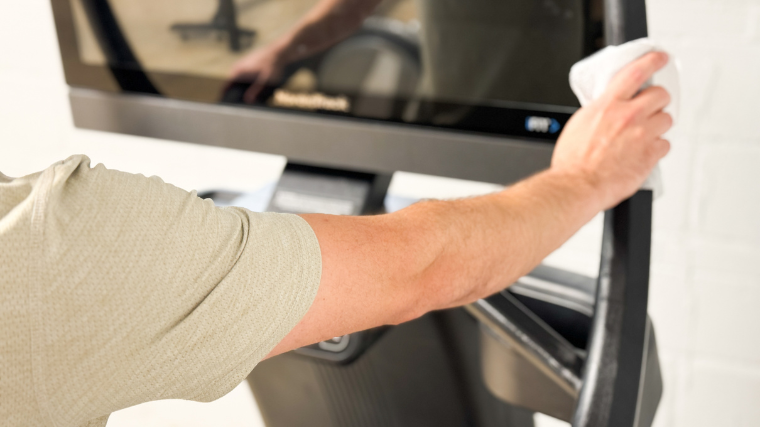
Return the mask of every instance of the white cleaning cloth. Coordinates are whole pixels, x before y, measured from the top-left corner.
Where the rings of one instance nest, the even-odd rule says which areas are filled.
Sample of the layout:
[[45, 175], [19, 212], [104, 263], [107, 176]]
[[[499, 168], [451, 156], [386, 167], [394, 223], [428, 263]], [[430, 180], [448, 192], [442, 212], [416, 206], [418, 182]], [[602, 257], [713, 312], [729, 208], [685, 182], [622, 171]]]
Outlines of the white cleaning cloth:
[[[646, 37], [617, 46], [609, 46], [575, 64], [570, 71], [570, 85], [582, 106], [586, 106], [603, 94], [612, 78], [623, 68], [633, 61], [650, 52], [657, 51], [665, 51], [658, 44]], [[675, 123], [678, 113], [680, 90], [678, 71], [675, 59], [671, 56], [669, 63], [653, 77], [654, 83], [663, 86], [671, 96], [671, 104], [665, 109], [673, 118]], [[657, 165], [641, 188], [652, 190], [655, 197], [659, 197], [663, 191], [662, 179], [660, 169]], [[649, 81], [642, 89], [650, 85]]]

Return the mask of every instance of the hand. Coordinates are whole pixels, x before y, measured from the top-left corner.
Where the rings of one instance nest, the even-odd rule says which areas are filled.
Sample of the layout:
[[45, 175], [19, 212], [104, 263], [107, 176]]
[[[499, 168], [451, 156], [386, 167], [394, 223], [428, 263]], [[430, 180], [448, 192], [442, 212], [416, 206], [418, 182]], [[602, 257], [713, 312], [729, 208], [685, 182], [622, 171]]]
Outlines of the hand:
[[621, 70], [610, 83], [604, 95], [593, 103], [581, 109], [569, 120], [557, 143], [553, 156], [551, 170], [580, 175], [600, 192], [602, 208], [606, 209], [614, 206], [637, 191], [660, 159], [669, 152], [670, 144], [661, 136], [672, 127], [672, 118], [662, 110], [670, 103], [670, 95], [661, 87], [649, 87], [639, 93], [640, 88], [658, 70], [667, 65], [668, 59], [666, 53], [658, 52], [645, 55]]
[[254, 51], [237, 62], [230, 71], [230, 81], [250, 81], [251, 84], [244, 94], [243, 98], [244, 102], [250, 104], [254, 103], [257, 97], [267, 84], [280, 79], [285, 65], [285, 55], [282, 49], [275, 45], [270, 45]]

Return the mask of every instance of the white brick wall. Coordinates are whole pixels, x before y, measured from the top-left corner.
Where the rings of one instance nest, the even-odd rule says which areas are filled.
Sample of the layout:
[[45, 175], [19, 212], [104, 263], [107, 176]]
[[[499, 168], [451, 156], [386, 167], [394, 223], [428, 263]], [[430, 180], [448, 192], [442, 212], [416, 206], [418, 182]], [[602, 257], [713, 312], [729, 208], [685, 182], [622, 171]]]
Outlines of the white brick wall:
[[[667, 194], [655, 204], [650, 312], [655, 321], [664, 370], [665, 395], [656, 420], [657, 427], [760, 426], [760, 218], [760, 0], [650, 0], [649, 5], [650, 34], [664, 44], [681, 62], [683, 83], [680, 124], [670, 135], [674, 150], [662, 164]], [[49, 5], [46, 0], [24, 0], [0, 4], [0, 170], [14, 176], [38, 170], [72, 153], [85, 153], [113, 168], [158, 175], [184, 188], [254, 188], [278, 175], [283, 158], [75, 130], [71, 123]], [[593, 271], [598, 253], [598, 220], [551, 259], [555, 264], [573, 265], [584, 271]], [[429, 191], [438, 195], [447, 184]], [[406, 176], [409, 184], [411, 188], [415, 177]], [[474, 186], [472, 192], [482, 191], [482, 186]], [[128, 425], [129, 418], [121, 418], [122, 425]], [[238, 393], [240, 400], [250, 395]], [[224, 165], [213, 169], [207, 164]]]
[[650, 313], [655, 320], [663, 361], [666, 394], [656, 421], [657, 426], [695, 427], [700, 426], [760, 426], [760, 242], [760, 1], [694, 0], [650, 0], [648, 4], [650, 35], [664, 44], [681, 63], [683, 89], [680, 123], [672, 133], [673, 153], [664, 163], [666, 196], [656, 203]]

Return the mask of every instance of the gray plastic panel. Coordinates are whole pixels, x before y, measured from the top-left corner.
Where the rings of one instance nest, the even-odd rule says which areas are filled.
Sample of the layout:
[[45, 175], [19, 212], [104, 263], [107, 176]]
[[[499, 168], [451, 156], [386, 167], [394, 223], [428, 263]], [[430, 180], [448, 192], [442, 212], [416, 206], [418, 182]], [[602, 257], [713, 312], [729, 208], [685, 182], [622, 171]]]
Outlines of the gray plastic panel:
[[404, 171], [504, 184], [512, 183], [550, 166], [553, 143], [519, 140], [360, 120], [346, 119], [183, 101], [143, 95], [113, 94], [95, 90], [71, 88], [70, 98], [75, 126], [82, 128], [283, 155], [291, 161], [319, 166], [385, 173]]

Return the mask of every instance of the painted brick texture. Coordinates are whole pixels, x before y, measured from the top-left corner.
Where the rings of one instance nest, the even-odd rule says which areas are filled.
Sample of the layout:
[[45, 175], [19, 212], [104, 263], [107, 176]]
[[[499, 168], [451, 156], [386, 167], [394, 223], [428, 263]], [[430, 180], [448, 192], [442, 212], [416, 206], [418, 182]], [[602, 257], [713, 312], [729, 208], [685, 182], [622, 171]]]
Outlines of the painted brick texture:
[[655, 320], [662, 355], [666, 392], [655, 423], [659, 426], [695, 427], [724, 425], [747, 427], [760, 425], [760, 332], [760, 167], [760, 1], [681, 0], [648, 1], [650, 35], [661, 42], [680, 61], [682, 76], [681, 114], [678, 126], [669, 134], [674, 148], [670, 157], [663, 162], [666, 195], [656, 203], [650, 312]]

